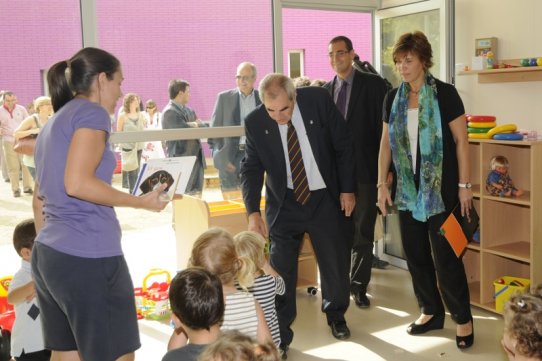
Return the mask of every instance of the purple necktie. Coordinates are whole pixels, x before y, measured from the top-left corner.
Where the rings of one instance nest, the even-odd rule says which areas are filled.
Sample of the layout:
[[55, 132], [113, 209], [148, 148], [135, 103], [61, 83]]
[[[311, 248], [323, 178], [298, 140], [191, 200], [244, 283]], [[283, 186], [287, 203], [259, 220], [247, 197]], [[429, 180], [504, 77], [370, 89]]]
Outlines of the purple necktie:
[[346, 107], [347, 89], [348, 83], [345, 81], [343, 81], [337, 97], [336, 105], [339, 110], [342, 114], [345, 119], [346, 119]]

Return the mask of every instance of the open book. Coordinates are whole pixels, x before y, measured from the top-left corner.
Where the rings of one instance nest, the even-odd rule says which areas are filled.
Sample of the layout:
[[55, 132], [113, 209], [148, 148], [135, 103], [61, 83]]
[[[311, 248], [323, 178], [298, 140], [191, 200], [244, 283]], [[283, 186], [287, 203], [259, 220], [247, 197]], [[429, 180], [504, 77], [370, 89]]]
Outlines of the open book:
[[142, 163], [140, 169], [138, 177], [133, 192], [134, 195], [141, 195], [152, 191], [164, 183], [168, 185], [165, 191], [169, 199], [172, 200], [175, 194], [183, 194], [185, 191], [196, 160], [196, 156], [187, 156], [185, 157], [161, 158], [149, 159], [146, 163]]
[[479, 223], [479, 217], [474, 206], [470, 208], [469, 217], [463, 216], [461, 214], [461, 205], [458, 203], [442, 225], [440, 231], [450, 244], [454, 251], [457, 257], [460, 257], [467, 245], [469, 241], [472, 241], [474, 233], [478, 227]]

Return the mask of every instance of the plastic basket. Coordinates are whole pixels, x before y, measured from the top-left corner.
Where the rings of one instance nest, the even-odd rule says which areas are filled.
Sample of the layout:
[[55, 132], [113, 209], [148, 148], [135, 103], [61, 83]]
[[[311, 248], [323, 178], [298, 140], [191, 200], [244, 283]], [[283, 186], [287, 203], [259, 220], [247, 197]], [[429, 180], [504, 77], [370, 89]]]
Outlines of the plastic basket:
[[154, 320], [165, 320], [171, 318], [171, 312], [169, 302], [168, 292], [171, 279], [169, 272], [162, 269], [151, 269], [148, 274], [144, 277], [142, 286], [134, 289], [137, 313], [138, 313], [138, 318], [144, 318]]
[[494, 295], [496, 307], [496, 311], [502, 313], [504, 309], [504, 305], [507, 300], [516, 293], [524, 293], [529, 289], [530, 285], [530, 280], [525, 278], [506, 276], [504, 276], [497, 279], [493, 282], [495, 289], [495, 293]]

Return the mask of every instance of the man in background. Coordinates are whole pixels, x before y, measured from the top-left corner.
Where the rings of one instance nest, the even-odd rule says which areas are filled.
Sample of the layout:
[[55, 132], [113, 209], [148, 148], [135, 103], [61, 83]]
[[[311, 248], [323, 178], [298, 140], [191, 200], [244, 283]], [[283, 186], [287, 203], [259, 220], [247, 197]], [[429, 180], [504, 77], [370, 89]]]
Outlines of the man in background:
[[371, 305], [366, 293], [370, 281], [373, 255], [375, 227], [377, 212], [376, 202], [377, 198], [377, 179], [379, 147], [382, 130], [382, 111], [383, 101], [388, 87], [380, 76], [358, 71], [353, 68], [353, 62], [355, 54], [351, 40], [345, 36], [337, 36], [331, 40], [328, 46], [328, 53], [331, 66], [337, 75], [332, 80], [324, 86], [328, 90], [346, 121], [348, 129], [354, 140], [354, 145], [357, 191], [356, 196], [356, 207], [353, 214], [354, 230], [354, 237], [351, 255], [352, 259], [350, 277], [350, 291], [357, 306], [365, 309]]
[[32, 194], [32, 177], [26, 166], [22, 162], [22, 154], [16, 153], [13, 149], [15, 141], [13, 134], [14, 131], [28, 115], [27, 110], [22, 106], [16, 104], [16, 97], [13, 92], [7, 91], [4, 94], [4, 103], [0, 108], [0, 136], [2, 136], [3, 159], [6, 163], [8, 175], [14, 197], [21, 197], [21, 192], [19, 180], [19, 176], [22, 170], [23, 189], [24, 193]]
[[[256, 78], [256, 68], [253, 63], [243, 62], [237, 67], [236, 80], [236, 88], [219, 93], [212, 116], [211, 127], [234, 126], [244, 125], [244, 118], [261, 103], [259, 96], [258, 91], [254, 89], [254, 85]], [[218, 169], [221, 184], [221, 188], [225, 199], [230, 198], [236, 198], [240, 185], [239, 177], [240, 167], [240, 163], [245, 154], [245, 142], [246, 136], [238, 137], [208, 139], [212, 148], [214, 165]]]
[[[198, 118], [194, 110], [187, 106], [190, 98], [190, 84], [184, 80], [171, 80], [169, 84], [169, 93], [170, 101], [163, 110], [162, 129], [192, 128], [203, 127], [205, 126]], [[196, 156], [196, 161], [185, 192], [186, 194], [197, 195], [201, 195], [203, 187], [205, 162], [202, 147], [199, 139], [191, 139], [187, 140], [175, 140], [167, 141], [167, 157]]]

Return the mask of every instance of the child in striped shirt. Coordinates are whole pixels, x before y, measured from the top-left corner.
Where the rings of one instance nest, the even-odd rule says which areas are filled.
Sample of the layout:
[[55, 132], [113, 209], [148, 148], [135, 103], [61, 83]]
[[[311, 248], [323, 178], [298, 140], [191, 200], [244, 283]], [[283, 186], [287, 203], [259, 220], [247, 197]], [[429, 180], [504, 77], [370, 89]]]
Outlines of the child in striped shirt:
[[265, 253], [266, 245], [266, 241], [260, 234], [249, 231], [245, 231], [237, 234], [234, 238], [235, 250], [242, 264], [247, 270], [242, 272], [248, 275], [245, 283], [251, 286], [247, 286], [239, 284], [238, 288], [244, 289], [252, 293], [262, 308], [275, 345], [279, 347], [281, 341], [277, 314], [275, 306], [275, 299], [276, 295], [284, 295], [285, 291], [285, 284], [283, 279], [273, 268], [269, 263]]

